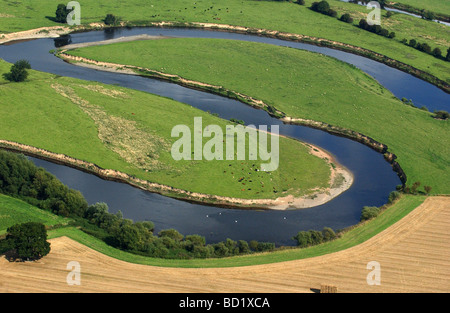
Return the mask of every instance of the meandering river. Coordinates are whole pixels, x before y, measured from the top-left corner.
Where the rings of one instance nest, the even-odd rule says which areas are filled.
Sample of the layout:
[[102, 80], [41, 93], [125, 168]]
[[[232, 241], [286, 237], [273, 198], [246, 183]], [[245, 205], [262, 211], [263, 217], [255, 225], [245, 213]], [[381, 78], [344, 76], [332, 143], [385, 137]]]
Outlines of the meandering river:
[[58, 39], [41, 39], [4, 45], [0, 45], [0, 57], [12, 63], [20, 59], [28, 59], [33, 69], [60, 75], [122, 86], [168, 97], [206, 111], [219, 114], [224, 119], [237, 118], [254, 125], [280, 125], [280, 133], [321, 147], [333, 154], [339, 162], [354, 173], [354, 183], [350, 189], [328, 203], [307, 209], [280, 211], [264, 211], [240, 209], [228, 209], [189, 203], [134, 188], [126, 184], [103, 180], [93, 175], [68, 167], [33, 158], [36, 164], [45, 168], [70, 187], [81, 191], [89, 203], [106, 202], [113, 213], [121, 210], [125, 218], [154, 221], [157, 233], [160, 229], [174, 228], [184, 234], [199, 234], [205, 237], [208, 243], [218, 242], [227, 238], [249, 240], [269, 241], [281, 245], [294, 245], [292, 238], [298, 231], [328, 227], [338, 230], [358, 223], [362, 206], [379, 206], [386, 203], [389, 192], [401, 183], [397, 175], [381, 154], [364, 145], [346, 138], [335, 136], [319, 130], [295, 125], [285, 125], [262, 110], [255, 109], [237, 101], [163, 81], [136, 76], [99, 71], [69, 64], [52, 55], [49, 51], [67, 43], [82, 43], [142, 34], [198, 38], [221, 38], [262, 42], [323, 53], [355, 65], [375, 78], [396, 96], [411, 99], [418, 106], [425, 105], [431, 110], [448, 108], [450, 96], [438, 88], [415, 77], [366, 58], [335, 50], [299, 43], [248, 35], [195, 29], [135, 28], [110, 31], [96, 31], [74, 34]]

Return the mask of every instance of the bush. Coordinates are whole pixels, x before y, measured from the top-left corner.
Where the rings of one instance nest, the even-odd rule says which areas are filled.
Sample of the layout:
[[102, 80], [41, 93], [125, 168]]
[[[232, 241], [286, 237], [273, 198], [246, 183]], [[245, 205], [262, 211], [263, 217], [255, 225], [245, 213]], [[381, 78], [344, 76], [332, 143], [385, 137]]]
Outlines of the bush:
[[445, 120], [449, 119], [450, 115], [447, 111], [441, 110], [439, 111], [435, 111], [434, 114], [434, 118], [439, 119]]
[[106, 25], [110, 25], [114, 26], [120, 23], [120, 19], [112, 14], [107, 14], [104, 20], [104, 22]]
[[422, 15], [422, 18], [426, 20], [432, 20], [436, 19], [436, 18], [433, 12], [428, 11], [424, 11]]
[[57, 9], [55, 13], [55, 21], [59, 23], [67, 23], [67, 17], [71, 10], [68, 10], [65, 4], [58, 4]]
[[15, 258], [26, 260], [37, 260], [47, 255], [50, 251], [50, 244], [47, 240], [47, 232], [44, 225], [42, 223], [32, 222], [13, 225], [7, 229], [6, 242], [7, 248], [15, 250]]
[[327, 227], [326, 227], [321, 231], [322, 232], [313, 230], [305, 231], [300, 231], [297, 235], [292, 238], [297, 241], [297, 246], [304, 248], [311, 246], [317, 245], [334, 239], [336, 238], [336, 234], [335, 233], [331, 228]]
[[396, 200], [400, 198], [401, 194], [400, 192], [396, 191], [392, 191], [389, 195], [388, 199], [388, 203], [392, 203]]
[[305, 0], [298, 0], [294, 3], [296, 3], [300, 5], [305, 5]]
[[377, 207], [371, 207], [365, 206], [362, 211], [360, 219], [360, 221], [364, 221], [369, 220], [378, 216], [380, 212], [380, 209]]
[[3, 77], [7, 80], [13, 82], [21, 82], [25, 80], [28, 76], [28, 72], [27, 69], [31, 69], [31, 67], [28, 61], [24, 60], [19, 60], [11, 66], [10, 72], [8, 73], [3, 74]]
[[342, 15], [339, 20], [347, 23], [353, 23], [353, 18], [349, 15], [351, 14], [346, 13]]
[[328, 14], [328, 12], [330, 9], [330, 7], [327, 1], [322, 1], [320, 2], [313, 2], [311, 6], [311, 9], [314, 11], [324, 14]]
[[442, 56], [442, 52], [439, 48], [435, 48], [434, 50], [433, 48], [432, 55], [438, 58], [441, 58]]

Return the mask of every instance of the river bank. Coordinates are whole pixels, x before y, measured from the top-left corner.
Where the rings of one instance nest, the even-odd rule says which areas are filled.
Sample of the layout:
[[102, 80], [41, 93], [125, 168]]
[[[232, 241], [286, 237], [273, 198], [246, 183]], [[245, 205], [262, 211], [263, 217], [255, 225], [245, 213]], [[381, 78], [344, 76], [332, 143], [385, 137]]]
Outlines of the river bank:
[[[388, 57], [382, 54], [367, 49], [344, 43], [322, 38], [292, 33], [283, 32], [265, 29], [213, 23], [204, 23], [196, 22], [192, 23], [176, 22], [142, 22], [136, 23], [126, 22], [122, 22], [115, 28], [132, 27], [168, 27], [191, 28], [198, 28], [208, 30], [231, 32], [243, 34], [248, 34], [273, 38], [289, 41], [298, 42], [339, 50], [368, 58], [405, 72], [436, 86], [445, 92], [450, 94], [450, 84], [440, 79], [433, 75], [412, 66]], [[95, 30], [110, 29], [112, 28], [102, 23], [90, 23], [92, 24], [67, 27], [60, 26], [52, 27], [45, 27], [19, 32], [7, 34], [0, 36], [0, 45], [13, 41], [46, 38], [55, 38], [72, 33], [83, 32]]]

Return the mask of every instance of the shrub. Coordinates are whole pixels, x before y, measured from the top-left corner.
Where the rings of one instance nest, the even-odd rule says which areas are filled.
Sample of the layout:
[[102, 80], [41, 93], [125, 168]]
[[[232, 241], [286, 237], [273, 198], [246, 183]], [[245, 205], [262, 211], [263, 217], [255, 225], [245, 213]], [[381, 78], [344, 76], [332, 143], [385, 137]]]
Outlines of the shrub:
[[432, 187], [430, 186], [424, 186], [424, 189], [426, 194], [430, 194]]
[[428, 11], [424, 11], [422, 15], [422, 18], [426, 20], [432, 20], [436, 19], [436, 18], [433, 12]]
[[364, 221], [369, 220], [378, 216], [380, 212], [380, 209], [377, 207], [371, 207], [365, 206], [362, 211], [360, 219], [360, 221]]
[[305, 5], [305, 0], [298, 0], [294, 3], [296, 3], [300, 5]]
[[8, 73], [3, 74], [3, 77], [7, 80], [13, 82], [23, 82], [28, 76], [28, 69], [32, 69], [28, 61], [24, 60], [19, 60], [11, 66], [10, 72]]
[[58, 4], [57, 9], [55, 13], [55, 21], [59, 23], [67, 23], [67, 17], [71, 10], [68, 10], [65, 4]]
[[344, 14], [340, 17], [341, 22], [342, 21], [348, 23], [353, 23], [353, 18], [349, 15], [351, 14], [346, 13]]
[[391, 203], [400, 198], [401, 195], [400, 192], [396, 191], [392, 191], [389, 195], [388, 199], [388, 203]]
[[119, 18], [112, 14], [107, 14], [104, 20], [104, 22], [106, 25], [110, 25], [114, 26], [118, 24], [119, 24], [120, 20]]
[[447, 111], [441, 110], [439, 111], [435, 111], [434, 114], [434, 118], [439, 119], [445, 120], [449, 119], [450, 115]]
[[336, 238], [336, 234], [335, 233], [331, 228], [327, 227], [326, 227], [321, 231], [322, 232], [313, 230], [305, 231], [300, 231], [297, 235], [292, 238], [297, 241], [297, 246], [303, 248], [315, 245], [332, 240]]
[[438, 58], [441, 58], [442, 56], [442, 52], [439, 48], [435, 48], [434, 50], [433, 48], [432, 55]]

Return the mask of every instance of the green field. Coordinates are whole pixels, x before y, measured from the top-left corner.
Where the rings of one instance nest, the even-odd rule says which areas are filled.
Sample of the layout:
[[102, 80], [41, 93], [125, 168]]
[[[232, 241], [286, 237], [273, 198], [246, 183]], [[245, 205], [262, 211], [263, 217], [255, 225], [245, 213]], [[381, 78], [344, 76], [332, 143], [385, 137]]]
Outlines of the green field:
[[61, 217], [40, 209], [20, 200], [1, 194], [0, 195], [0, 235], [6, 234], [6, 229], [16, 224], [30, 222], [37, 222], [45, 224], [46, 226], [65, 225], [69, 222], [68, 218]]
[[[450, 27], [401, 14], [396, 14], [388, 19], [382, 18], [382, 25], [397, 34], [394, 40], [385, 38], [360, 29], [356, 26], [341, 22], [336, 19], [312, 11], [308, 8], [314, 0], [307, 0], [305, 7], [290, 2], [238, 0], [198, 0], [194, 2], [186, 0], [172, 0], [169, 9], [166, 3], [155, 0], [134, 0], [123, 2], [80, 0], [82, 20], [82, 24], [101, 22], [108, 12], [114, 14], [131, 25], [143, 25], [149, 22], [167, 21], [176, 22], [200, 22], [226, 24], [282, 31], [329, 39], [368, 49], [413, 66], [450, 83], [450, 63], [433, 57], [404, 45], [400, 42], [403, 38], [410, 39], [414, 38], [420, 42], [427, 42], [432, 48], [439, 47], [445, 53], [450, 44]], [[0, 32], [6, 33], [47, 26], [61, 25], [54, 22], [50, 19], [55, 16], [56, 2], [48, 0], [39, 1], [39, 6], [30, 0], [15, 2], [0, 0]], [[367, 15], [368, 10], [362, 6], [330, 0], [331, 7], [338, 12], [338, 17], [348, 11], [355, 19], [354, 24]]]
[[407, 5], [420, 10], [424, 9], [432, 12], [441, 14], [450, 15], [450, 2], [446, 0], [429, 0], [425, 1], [421, 0], [402, 0], [400, 1], [387, 1], [389, 2], [402, 4]]
[[[330, 165], [323, 160], [309, 154], [309, 148], [297, 141], [280, 137], [280, 158], [278, 170], [271, 172], [261, 172], [260, 165], [267, 162], [260, 159], [253, 161], [248, 158], [249, 144], [246, 145], [247, 161], [229, 160], [174, 161], [171, 154], [171, 146], [179, 138], [171, 136], [172, 128], [177, 125], [187, 125], [193, 130], [194, 117], [202, 117], [204, 127], [214, 124], [220, 126], [225, 136], [226, 126], [232, 123], [184, 104], [165, 98], [124, 88], [114, 87], [32, 71], [28, 81], [23, 83], [10, 83], [0, 80], [0, 112], [2, 119], [0, 126], [0, 138], [25, 144], [93, 163], [103, 168], [118, 170], [139, 178], [185, 190], [207, 194], [248, 199], [275, 198], [289, 194], [302, 195], [310, 193], [313, 188], [329, 187]], [[10, 64], [2, 61], [0, 65], [0, 73], [8, 72]], [[211, 138], [203, 138], [204, 143]], [[192, 138], [192, 150], [194, 146]]]
[[376, 218], [370, 221], [360, 225], [345, 233], [339, 238], [335, 240], [315, 246], [303, 249], [295, 248], [265, 253], [227, 258], [213, 259], [171, 260], [146, 257], [136, 255], [113, 248], [100, 240], [88, 235], [77, 229], [69, 227], [52, 230], [49, 233], [49, 239], [64, 236], [69, 237], [103, 254], [128, 262], [148, 265], [170, 267], [196, 267], [203, 268], [244, 266], [273, 263], [308, 258], [327, 254], [346, 249], [357, 245], [369, 239], [400, 220], [417, 207], [427, 198], [423, 196], [403, 196], [400, 200], [383, 212]]
[[228, 40], [206, 39], [167, 39], [155, 41], [139, 41], [92, 47], [74, 50], [68, 53], [108, 62], [139, 66], [181, 76], [188, 79], [221, 86], [259, 99], [292, 117], [304, 118], [327, 123], [356, 131], [387, 145], [390, 152], [398, 156], [398, 161], [408, 177], [408, 185], [420, 180], [422, 185], [432, 186], [432, 193], [443, 194], [450, 192], [449, 178], [450, 160], [450, 127], [448, 121], [434, 120], [430, 113], [405, 105], [372, 78], [354, 67], [340, 61], [319, 54], [293, 49], [262, 44]]

